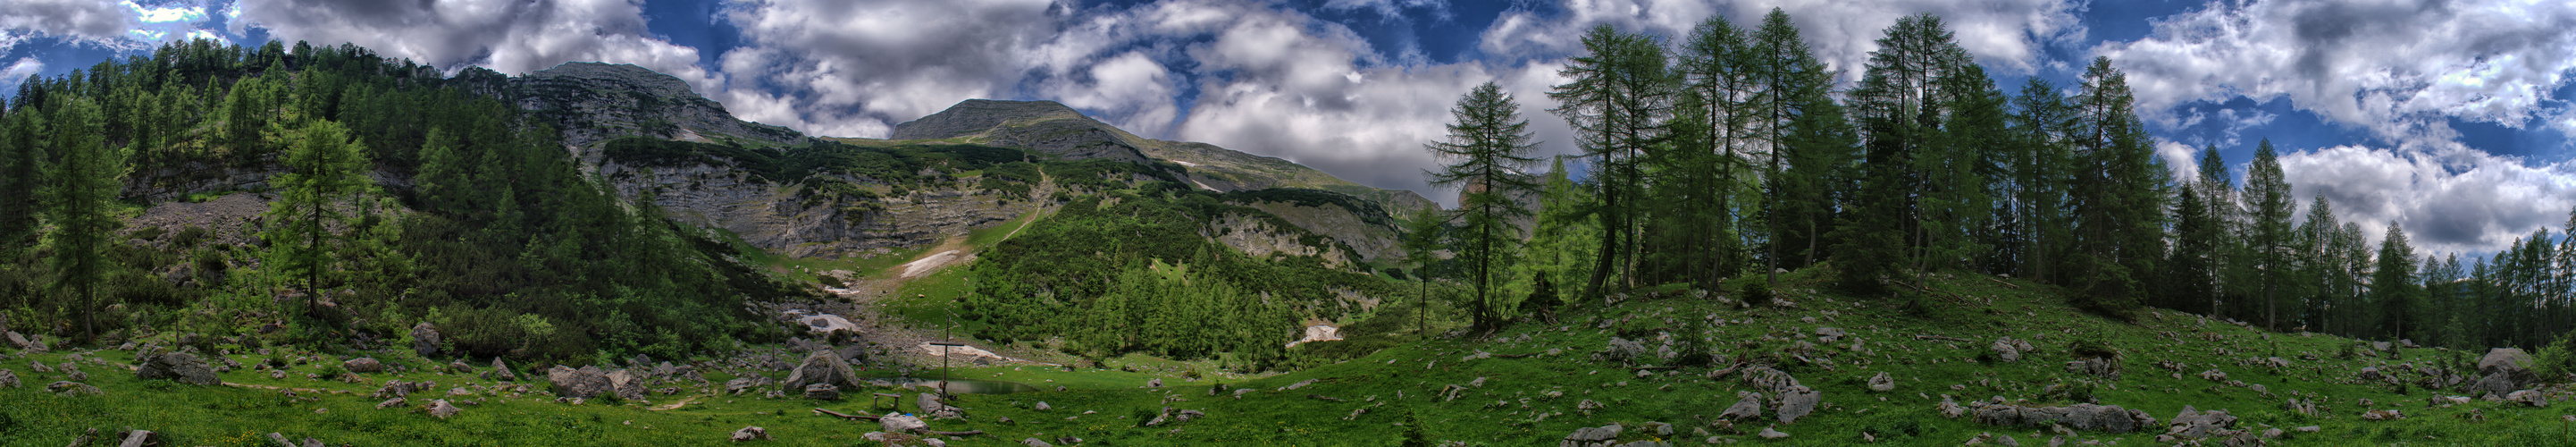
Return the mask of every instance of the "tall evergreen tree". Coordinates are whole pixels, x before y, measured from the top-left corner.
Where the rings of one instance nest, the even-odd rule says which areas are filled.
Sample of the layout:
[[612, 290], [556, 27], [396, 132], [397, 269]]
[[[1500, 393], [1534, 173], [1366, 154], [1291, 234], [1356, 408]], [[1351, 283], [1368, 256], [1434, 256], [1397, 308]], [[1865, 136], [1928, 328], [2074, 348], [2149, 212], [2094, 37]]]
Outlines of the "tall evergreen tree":
[[41, 208], [39, 191], [43, 185], [40, 175], [40, 161], [47, 158], [42, 153], [42, 114], [38, 108], [19, 108], [0, 118], [0, 254], [18, 254], [38, 229], [37, 215]]
[[59, 165], [48, 172], [51, 178], [48, 193], [51, 229], [48, 238], [57, 277], [56, 290], [68, 290], [76, 300], [76, 313], [82, 316], [83, 343], [95, 341], [97, 333], [97, 315], [101, 306], [99, 294], [105, 278], [116, 262], [106, 254], [121, 224], [113, 214], [114, 202], [121, 194], [125, 171], [119, 151], [106, 145], [105, 136], [100, 134], [102, 112], [96, 102], [88, 97], [74, 97], [55, 109], [50, 116], [54, 133], [50, 148], [58, 153]]
[[325, 286], [324, 277], [334, 271], [340, 247], [347, 245], [347, 238], [333, 231], [333, 227], [349, 225], [347, 210], [360, 205], [352, 199], [369, 188], [373, 182], [364, 174], [373, 167], [367, 159], [363, 143], [351, 140], [346, 129], [338, 122], [316, 119], [286, 133], [288, 148], [283, 163], [287, 170], [274, 176], [272, 183], [281, 193], [265, 215], [271, 224], [262, 235], [271, 245], [271, 262], [282, 275], [301, 280], [304, 297], [302, 313], [307, 318], [325, 317], [324, 310], [318, 307]]
[[[1816, 151], [1825, 150], [1800, 142], [1807, 139], [1802, 121], [1829, 118], [1822, 115], [1834, 112], [1833, 120], [1841, 120], [1830, 96], [1832, 74], [1817, 60], [1787, 13], [1776, 6], [1764, 17], [1762, 25], [1752, 33], [1747, 51], [1751, 78], [1761, 94], [1751, 113], [1758, 117], [1751, 134], [1760, 140], [1766, 165], [1763, 171], [1765, 202], [1762, 206], [1764, 260], [1767, 283], [1776, 287], [1784, 262], [1782, 248], [1815, 243], [1814, 228], [1831, 228], [1830, 222], [1814, 222], [1809, 219], [1819, 211], [1832, 207], [1822, 185], [1793, 178], [1791, 171], [1799, 163], [1832, 163], [1817, 159]], [[1810, 253], [1813, 248], [1791, 249]], [[1802, 231], [1798, 228], [1803, 223], [1809, 228]]]
[[2165, 289], [2160, 294], [2160, 306], [2177, 310], [2207, 312], [2198, 306], [2212, 301], [2216, 285], [2212, 266], [2216, 251], [2214, 246], [2225, 238], [2208, 215], [2208, 208], [2194, 186], [2178, 189], [2179, 196], [2173, 211], [2175, 242], [2166, 264]]
[[2376, 269], [2371, 281], [2371, 300], [2379, 306], [2386, 338], [2393, 339], [2408, 338], [2413, 334], [2407, 331], [2422, 331], [2423, 323], [2413, 320], [2424, 308], [2421, 302], [2421, 292], [2417, 287], [2417, 270], [2415, 254], [2401, 224], [2391, 221], [2376, 255]]
[[1919, 269], [1926, 255], [1916, 250], [1935, 250], [1926, 224], [1934, 217], [1926, 213], [1924, 200], [1941, 197], [1932, 194], [1932, 178], [1923, 168], [1922, 162], [1948, 153], [1931, 151], [1945, 116], [1941, 99], [1952, 96], [1943, 89], [1970, 64], [1966, 53], [1936, 15], [1920, 14], [1902, 18], [1878, 41], [1880, 49], [1872, 53], [1859, 88], [1850, 93], [1852, 107], [1866, 137], [1864, 185], [1856, 201], [1858, 217], [1842, 225], [1843, 235], [1835, 257], [1844, 275], [1840, 282], [1847, 288], [1864, 293], [1877, 291], [1881, 280], [1906, 281], [1904, 269]]
[[1448, 125], [1449, 140], [1425, 145], [1434, 157], [1454, 162], [1438, 171], [1426, 172], [1432, 185], [1461, 187], [1457, 252], [1475, 290], [1469, 307], [1477, 330], [1494, 330], [1499, 322], [1497, 299], [1490, 291], [1498, 276], [1508, 282], [1511, 261], [1517, 256], [1523, 236], [1515, 222], [1532, 216], [1532, 211], [1522, 204], [1521, 198], [1536, 193], [1539, 187], [1524, 171], [1537, 160], [1528, 154], [1534, 146], [1527, 121], [1519, 117], [1517, 101], [1491, 81], [1478, 86], [1460, 100], [1452, 112], [1455, 123]]
[[1600, 296], [1617, 276], [1619, 287], [1634, 286], [1639, 198], [1644, 180], [1642, 160], [1646, 153], [1669, 139], [1674, 90], [1662, 45], [1652, 35], [1621, 32], [1604, 23], [1593, 28], [1581, 39], [1588, 54], [1570, 58], [1567, 66], [1558, 73], [1569, 81], [1558, 85], [1548, 94], [1561, 105], [1551, 111], [1562, 117], [1576, 130], [1578, 145], [1592, 159], [1601, 204], [1595, 214], [1602, 230], [1599, 253], [1585, 295]]
[[2295, 211], [2296, 202], [2270, 142], [2266, 139], [2259, 144], [2253, 160], [2248, 166], [2245, 185], [2241, 198], [2248, 214], [2241, 238], [2247, 242], [2251, 256], [2242, 265], [2244, 269], [2254, 272], [2252, 276], [2260, 291], [2255, 296], [2267, 328], [2278, 330], [2279, 304], [2284, 298], [2280, 286], [2291, 266], [2292, 215]]
[[2071, 108], [2056, 88], [2043, 79], [2033, 77], [2028, 79], [2015, 101], [2014, 134], [2022, 138], [2014, 147], [2016, 158], [2011, 179], [2012, 195], [2007, 201], [2014, 210], [2017, 245], [2003, 248], [2021, 264], [2014, 272], [2041, 281], [2055, 281], [2053, 263], [2063, 262], [2065, 248], [2071, 246], [2072, 219], [2065, 206], [2069, 199], [2072, 127], [2073, 123]]
[[1753, 53], [1743, 32], [1721, 16], [1711, 16], [1693, 28], [1680, 47], [1674, 73], [1681, 87], [1671, 125], [1673, 142], [1650, 151], [1649, 164], [1652, 222], [1644, 250], [1648, 257], [1648, 278], [1654, 282], [1683, 281], [1712, 289], [1721, 278], [1742, 270], [1743, 249], [1734, 197], [1749, 191], [1742, 179], [1752, 174], [1746, 153], [1758, 143], [1759, 93]]

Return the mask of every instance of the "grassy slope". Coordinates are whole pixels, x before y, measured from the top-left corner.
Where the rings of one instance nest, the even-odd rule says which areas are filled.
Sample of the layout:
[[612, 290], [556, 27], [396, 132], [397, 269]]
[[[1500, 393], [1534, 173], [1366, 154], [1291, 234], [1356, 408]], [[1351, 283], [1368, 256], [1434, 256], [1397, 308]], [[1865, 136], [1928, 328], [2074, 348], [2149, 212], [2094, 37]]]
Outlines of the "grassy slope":
[[[2323, 431], [2289, 438], [2292, 445], [2563, 445], [2569, 405], [2535, 408], [2483, 401], [2449, 408], [2426, 408], [2427, 392], [2361, 384], [2351, 373], [2369, 364], [2454, 362], [2450, 351], [2408, 348], [2399, 359], [2341, 357], [2356, 342], [2328, 336], [2265, 335], [2232, 324], [2164, 311], [2146, 312], [2134, 326], [2074, 312], [2047, 287], [2018, 281], [2019, 290], [1973, 276], [1943, 280], [1944, 287], [1979, 302], [1927, 317], [1904, 313], [1882, 303], [1809, 293], [1816, 287], [1804, 273], [1787, 276], [1798, 309], [1743, 310], [1691, 298], [1654, 298], [1568, 308], [1557, 325], [1524, 324], [1505, 329], [1489, 341], [1439, 340], [1395, 348], [1349, 362], [1230, 384], [1258, 389], [1240, 398], [1207, 396], [1215, 380], [1185, 381], [1174, 366], [1070, 372], [1040, 367], [961, 368], [957, 375], [1030, 383], [1044, 392], [961, 397], [971, 421], [932, 421], [935, 429], [992, 431], [953, 445], [1006, 445], [1027, 437], [1080, 436], [1090, 445], [1389, 445], [1398, 442], [1409, 414], [1418, 414], [1430, 437], [1494, 445], [1546, 445], [1581, 426], [1673, 422], [1685, 444], [1712, 436], [1756, 444], [1835, 445], [1858, 443], [1864, 431], [1899, 445], [1955, 445], [1983, 432], [2019, 435], [2024, 445], [2044, 445], [2053, 432], [1980, 426], [1939, 417], [1934, 406], [1946, 392], [1964, 401], [2001, 396], [2037, 405], [2067, 404], [2039, 395], [2046, 384], [2084, 381], [2062, 370], [2068, 344], [2078, 339], [2103, 340], [2126, 355], [2123, 380], [2095, 388], [2099, 403], [2141, 409], [2164, 421], [2185, 406], [2232, 411], [2251, 429], [2319, 425]], [[61, 375], [31, 375], [20, 357], [7, 362], [32, 387], [0, 390], [0, 445], [62, 445], [81, 427], [111, 431], [128, 426], [172, 433], [181, 445], [257, 445], [252, 435], [274, 431], [365, 445], [605, 445], [719, 443], [733, 428], [759, 424], [789, 445], [847, 445], [875, 427], [812, 415], [816, 406], [847, 412], [890, 410], [860, 401], [831, 402], [708, 397], [677, 411], [644, 411], [641, 405], [557, 405], [541, 397], [500, 398], [444, 422], [417, 410], [378, 410], [362, 395], [328, 394], [313, 402], [290, 402], [274, 390], [149, 384], [103, 366], [86, 367], [109, 397], [62, 398], [38, 389]], [[1831, 363], [1787, 366], [1804, 384], [1823, 391], [1825, 407], [1794, 424], [1751, 423], [1724, 430], [1701, 422], [1733, 402], [1741, 381], [1704, 378], [1707, 367], [1641, 377], [1617, 363], [1591, 359], [1618, 327], [1685, 328], [1685, 318], [1713, 316], [1731, 321], [1711, 328], [1720, 352], [1736, 358], [1779, 352], [1829, 325], [1863, 340], [1864, 351], [1822, 346], [1804, 355]], [[2016, 363], [1980, 363], [1985, 344], [2000, 335], [2028, 339], [2041, 349]], [[1173, 426], [1139, 428], [1137, 417], [1166, 406], [1205, 411], [1210, 417]], [[2323, 395], [2320, 416], [2303, 416], [2280, 409], [2293, 390]], [[2409, 420], [2362, 422], [2360, 398], [2407, 412]], [[2231, 379], [2267, 386], [2278, 398], [2197, 378], [2206, 369], [2225, 371]], [[1431, 399], [1444, 384], [1466, 384], [1481, 376], [1487, 382], [1454, 402]], [[291, 378], [278, 385], [366, 392], [373, 387]], [[1868, 393], [1862, 381], [1883, 370], [1899, 380], [1894, 393]], [[2132, 446], [2153, 443], [2154, 432], [2122, 435], [2080, 433], [2078, 439], [2115, 439]], [[2293, 361], [2282, 370], [2240, 365], [2242, 360], [2277, 355]], [[1794, 436], [1767, 441], [1745, 435], [1768, 425]], [[225, 380], [269, 385], [264, 376], [234, 371]], [[1502, 355], [1541, 353], [1527, 358], [1462, 359], [1480, 350]], [[1585, 398], [1607, 406], [1588, 415], [1574, 409]], [[1140, 388], [1148, 377], [1164, 377], [1169, 389]], [[463, 378], [413, 374], [453, 387]], [[2159, 360], [2185, 363], [2179, 373], [2154, 367]], [[1957, 337], [1978, 342], [1917, 340], [1916, 335]], [[1285, 392], [1277, 388], [1311, 379], [1314, 385]], [[1052, 412], [1029, 409], [1038, 401], [1050, 402]], [[32, 356], [53, 365], [61, 353]], [[1651, 439], [1631, 429], [1623, 441]], [[130, 353], [107, 352], [105, 359], [131, 359]]]

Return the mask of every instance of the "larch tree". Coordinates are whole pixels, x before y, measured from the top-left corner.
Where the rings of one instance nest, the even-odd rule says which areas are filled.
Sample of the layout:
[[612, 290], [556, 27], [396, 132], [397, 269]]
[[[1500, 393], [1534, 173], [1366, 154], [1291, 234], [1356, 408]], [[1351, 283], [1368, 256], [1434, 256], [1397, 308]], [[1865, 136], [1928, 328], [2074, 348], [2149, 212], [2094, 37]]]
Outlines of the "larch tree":
[[2251, 256], [2238, 266], [2253, 273], [2251, 277], [2260, 289], [2257, 295], [2268, 328], [2278, 330], [2278, 309], [2282, 293], [2280, 285], [2289, 269], [2293, 249], [2291, 216], [2295, 211], [2296, 203], [2271, 144], [2267, 138], [2259, 143], [2254, 158], [2247, 168], [2245, 187], [2240, 197], [2247, 212], [2247, 222], [2240, 237], [2246, 241]]
[[346, 237], [333, 231], [333, 226], [348, 226], [348, 210], [359, 205], [353, 199], [370, 188], [373, 182], [366, 174], [371, 168], [363, 143], [352, 140], [345, 128], [337, 122], [316, 119], [285, 133], [288, 147], [282, 164], [287, 170], [274, 176], [271, 183], [280, 193], [264, 216], [270, 224], [261, 236], [271, 244], [270, 260], [282, 276], [301, 280], [304, 299], [302, 312], [308, 318], [323, 316], [319, 305], [326, 284], [324, 278], [334, 270], [340, 248], [349, 244]]
[[2411, 324], [2409, 320], [2421, 310], [2421, 292], [2417, 287], [2417, 258], [2400, 222], [2391, 221], [2376, 255], [2376, 266], [2371, 282], [2371, 301], [2377, 305], [2388, 339], [2408, 338], [2408, 330], [2421, 330], [2421, 324]]
[[1532, 211], [1520, 199], [1536, 193], [1540, 186], [1523, 172], [1537, 161], [1529, 153], [1535, 145], [1526, 120], [1520, 117], [1516, 100], [1490, 81], [1467, 93], [1452, 110], [1454, 123], [1448, 125], [1448, 140], [1425, 145], [1435, 157], [1452, 163], [1437, 171], [1426, 172], [1432, 185], [1461, 188], [1458, 218], [1460, 223], [1454, 247], [1475, 291], [1469, 306], [1477, 330], [1494, 330], [1500, 319], [1498, 301], [1491, 289], [1497, 283], [1511, 280], [1496, 274], [1507, 274], [1524, 238], [1515, 222], [1532, 216]]
[[1549, 95], [1561, 105], [1550, 111], [1562, 117], [1574, 128], [1579, 147], [1592, 159], [1600, 203], [1595, 214], [1602, 229], [1599, 254], [1585, 292], [1586, 296], [1604, 295], [1615, 274], [1621, 287], [1634, 286], [1639, 198], [1645, 180], [1641, 164], [1646, 153], [1669, 140], [1674, 91], [1663, 46], [1652, 35], [1621, 32], [1604, 23], [1591, 29], [1581, 39], [1587, 54], [1571, 58], [1559, 74], [1569, 81], [1555, 86]]
[[53, 136], [51, 147], [58, 155], [58, 164], [48, 173], [51, 179], [46, 195], [52, 229], [47, 238], [57, 276], [55, 288], [69, 291], [75, 299], [83, 320], [83, 344], [96, 340], [96, 317], [100, 307], [99, 290], [115, 262], [107, 253], [121, 224], [113, 214], [114, 203], [121, 194], [125, 172], [124, 157], [118, 149], [107, 146], [101, 132], [101, 110], [95, 101], [87, 97], [73, 97], [51, 112]]

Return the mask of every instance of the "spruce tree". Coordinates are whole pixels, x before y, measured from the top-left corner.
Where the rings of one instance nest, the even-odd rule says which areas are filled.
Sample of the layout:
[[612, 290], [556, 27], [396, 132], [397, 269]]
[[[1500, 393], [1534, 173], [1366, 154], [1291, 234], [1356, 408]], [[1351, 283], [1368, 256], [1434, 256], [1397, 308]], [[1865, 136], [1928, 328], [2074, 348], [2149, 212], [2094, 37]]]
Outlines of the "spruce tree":
[[1669, 139], [1674, 89], [1668, 70], [1663, 46], [1651, 35], [1620, 32], [1606, 23], [1590, 29], [1581, 40], [1588, 54], [1571, 58], [1559, 74], [1569, 81], [1555, 86], [1549, 95], [1561, 105], [1551, 110], [1570, 123], [1586, 156], [1593, 158], [1600, 205], [1595, 214], [1602, 229], [1599, 253], [1585, 293], [1587, 297], [1603, 295], [1616, 275], [1618, 287], [1634, 286], [1639, 198], [1644, 180], [1642, 161], [1646, 153]]
[[2421, 331], [2421, 323], [2411, 321], [2421, 308], [2421, 297], [2416, 285], [2417, 261], [2413, 248], [2399, 223], [2391, 221], [2376, 255], [2376, 268], [2371, 283], [2371, 301], [2378, 305], [2383, 322], [2382, 326], [2388, 339], [2409, 338], [2409, 330]]
[[2194, 306], [2210, 301], [2216, 285], [2214, 278], [2212, 263], [2220, 239], [2224, 239], [2208, 215], [2208, 208], [2194, 186], [2179, 189], [2178, 199], [2174, 208], [2174, 247], [2166, 263], [2165, 288], [2159, 295], [2160, 306], [2178, 310], [2207, 312]]
[[1520, 199], [1535, 193], [1540, 186], [1522, 172], [1537, 161], [1528, 154], [1535, 146], [1526, 120], [1519, 117], [1517, 101], [1491, 81], [1478, 86], [1460, 100], [1452, 112], [1455, 123], [1449, 124], [1449, 140], [1425, 145], [1437, 158], [1453, 162], [1440, 170], [1426, 172], [1432, 185], [1461, 188], [1458, 218], [1462, 225], [1454, 246], [1463, 269], [1470, 275], [1474, 293], [1469, 306], [1477, 330], [1493, 330], [1499, 322], [1498, 303], [1491, 290], [1499, 274], [1507, 283], [1510, 264], [1520, 250], [1521, 228], [1513, 223], [1533, 215]]

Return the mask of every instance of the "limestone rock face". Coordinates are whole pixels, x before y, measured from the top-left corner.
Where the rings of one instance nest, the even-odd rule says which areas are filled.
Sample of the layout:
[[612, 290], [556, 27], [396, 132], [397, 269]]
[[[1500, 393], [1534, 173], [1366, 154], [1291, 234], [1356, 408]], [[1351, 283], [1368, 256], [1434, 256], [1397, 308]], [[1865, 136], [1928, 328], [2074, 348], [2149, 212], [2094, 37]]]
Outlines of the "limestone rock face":
[[191, 354], [182, 352], [157, 354], [137, 368], [137, 376], [144, 379], [166, 379], [194, 385], [219, 385], [220, 380], [214, 370], [204, 361]]
[[789, 143], [801, 140], [804, 136], [787, 128], [740, 121], [719, 104], [702, 96], [678, 78], [633, 65], [586, 62], [571, 62], [507, 80], [508, 100], [523, 110], [549, 112], [539, 116], [561, 116], [567, 122], [559, 124], [566, 144], [581, 147], [612, 138], [629, 135], [651, 135], [669, 138], [705, 140], [726, 137], [773, 143]]

